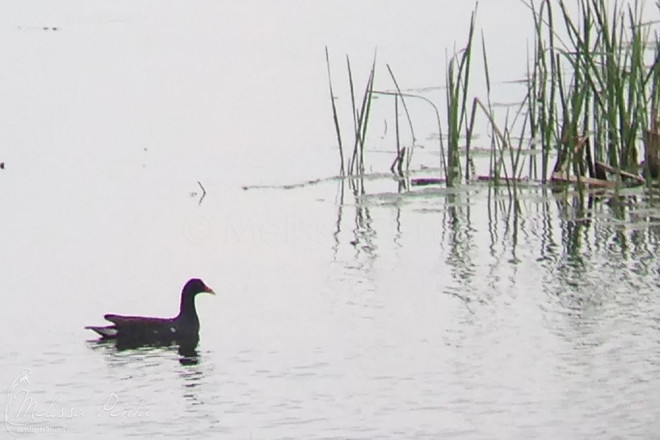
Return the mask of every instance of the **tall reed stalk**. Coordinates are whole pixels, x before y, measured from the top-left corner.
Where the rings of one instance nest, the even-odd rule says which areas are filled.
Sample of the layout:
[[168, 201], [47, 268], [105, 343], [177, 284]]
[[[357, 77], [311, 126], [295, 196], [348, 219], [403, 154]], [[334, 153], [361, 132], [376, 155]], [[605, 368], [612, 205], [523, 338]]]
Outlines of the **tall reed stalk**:
[[[471, 16], [470, 25], [466, 47], [449, 59], [446, 70], [446, 94], [448, 147], [447, 152], [447, 186], [452, 186], [456, 179], [460, 177], [460, 135], [463, 129], [463, 125], [467, 123], [467, 102], [473, 39], [475, 27], [476, 13], [476, 7]], [[466, 132], [471, 135], [471, 128], [467, 125]]]
[[335, 101], [336, 99], [333, 89], [331, 75], [330, 63], [329, 54], [327, 46], [325, 48], [326, 61], [328, 77], [329, 89], [330, 96], [332, 107], [333, 120], [338, 144], [340, 159], [340, 175], [344, 177], [345, 173], [344, 158], [343, 145], [338, 115]]
[[325, 49], [330, 94], [331, 98], [333, 119], [339, 149], [340, 161], [340, 175], [363, 175], [365, 170], [364, 153], [369, 118], [373, 95], [373, 88], [375, 75], [376, 57], [375, 53], [366, 84], [360, 101], [358, 102], [350, 59], [346, 55], [346, 64], [351, 101], [351, 117], [353, 124], [353, 149], [351, 155], [346, 158], [344, 151], [338, 112], [333, 89], [329, 56], [327, 46]]

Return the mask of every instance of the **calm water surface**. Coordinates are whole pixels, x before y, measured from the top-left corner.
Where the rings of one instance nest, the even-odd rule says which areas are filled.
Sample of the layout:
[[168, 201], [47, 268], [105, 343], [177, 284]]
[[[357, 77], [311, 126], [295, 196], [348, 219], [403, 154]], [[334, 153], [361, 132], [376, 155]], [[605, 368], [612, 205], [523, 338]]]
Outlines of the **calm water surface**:
[[[1, 437], [32, 432], [44, 438], [149, 437], [254, 439], [495, 438], [655, 438], [659, 436], [660, 380], [660, 211], [657, 193], [634, 189], [617, 201], [606, 194], [591, 193], [581, 209], [577, 197], [534, 186], [523, 189], [516, 205], [506, 193], [476, 184], [452, 190], [430, 187], [401, 192], [390, 177], [367, 178], [357, 196], [348, 181], [328, 180], [289, 189], [278, 186], [336, 174], [337, 159], [327, 97], [323, 44], [368, 66], [374, 45], [411, 88], [440, 84], [445, 48], [463, 40], [471, 7], [442, 1], [421, 3], [418, 10], [397, 2], [376, 10], [373, 3], [318, 3], [318, 8], [287, 1], [288, 9], [262, 3], [84, 2], [70, 9], [11, 1], [0, 22], [0, 116], [0, 160], [7, 164], [0, 174], [0, 279], [3, 296], [0, 374]], [[219, 295], [197, 297], [202, 336], [197, 363], [187, 364], [174, 348], [122, 351], [95, 342], [85, 325], [102, 323], [103, 313], [176, 315], [180, 288], [192, 276], [203, 278]], [[481, 6], [482, 24], [506, 61], [515, 47], [524, 51], [525, 39], [497, 37], [499, 4]], [[368, 157], [374, 172], [387, 171], [395, 144], [378, 128]], [[414, 166], [438, 166], [434, 140], [417, 151]], [[527, 14], [518, 2], [510, 2], [512, 23]], [[525, 70], [512, 71], [510, 61], [499, 73], [508, 80]], [[418, 130], [433, 140], [433, 124]], [[200, 204], [200, 181], [208, 192]]]

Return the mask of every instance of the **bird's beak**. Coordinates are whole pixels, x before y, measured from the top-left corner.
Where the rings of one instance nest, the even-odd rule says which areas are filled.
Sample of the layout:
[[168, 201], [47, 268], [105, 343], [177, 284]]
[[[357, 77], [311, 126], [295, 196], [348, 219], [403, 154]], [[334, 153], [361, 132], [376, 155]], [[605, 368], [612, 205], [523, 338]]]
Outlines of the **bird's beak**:
[[215, 295], [215, 294], [214, 290], [207, 286], [206, 287], [205, 292]]

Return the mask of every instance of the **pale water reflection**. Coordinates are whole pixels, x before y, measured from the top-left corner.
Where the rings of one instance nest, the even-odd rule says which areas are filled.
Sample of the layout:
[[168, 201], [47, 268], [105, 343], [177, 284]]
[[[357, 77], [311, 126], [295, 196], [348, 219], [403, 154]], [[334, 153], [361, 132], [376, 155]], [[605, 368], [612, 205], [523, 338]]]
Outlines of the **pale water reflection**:
[[[219, 297], [197, 299], [202, 326], [200, 347], [195, 362], [184, 362], [175, 347], [118, 351], [110, 344], [86, 343], [83, 325], [106, 308], [155, 310], [176, 297], [178, 289], [165, 286], [154, 272], [152, 279], [160, 288], [126, 286], [109, 296], [101, 283], [82, 295], [89, 285], [73, 278], [70, 287], [39, 298], [28, 315], [20, 311], [3, 317], [12, 329], [26, 325], [2, 357], [3, 377], [11, 378], [29, 366], [30, 381], [23, 384], [33, 406], [14, 406], [9, 418], [14, 426], [65, 428], [64, 439], [73, 433], [175, 436], [218, 435], [230, 438], [447, 438], [544, 438], [651, 437], [659, 427], [653, 411], [660, 403], [659, 307], [657, 206], [654, 193], [641, 190], [618, 200], [596, 193], [581, 206], [577, 198], [535, 187], [522, 190], [517, 203], [481, 184], [456, 189], [428, 188], [413, 194], [397, 193], [395, 181], [373, 180], [374, 192], [338, 194], [342, 187], [335, 182], [291, 190], [271, 189], [241, 191], [232, 196], [234, 221], [250, 226], [227, 239], [223, 234], [227, 202], [191, 203], [185, 210], [208, 219], [207, 240], [179, 243], [189, 256], [204, 255], [204, 278], [220, 280]], [[68, 309], [66, 323], [50, 312], [63, 302], [78, 302], [82, 307]], [[57, 322], [60, 329], [34, 339], [34, 329], [47, 329]], [[162, 221], [182, 226], [189, 214]], [[57, 410], [49, 419], [43, 408], [50, 405]], [[109, 230], [120, 241], [122, 232]]]

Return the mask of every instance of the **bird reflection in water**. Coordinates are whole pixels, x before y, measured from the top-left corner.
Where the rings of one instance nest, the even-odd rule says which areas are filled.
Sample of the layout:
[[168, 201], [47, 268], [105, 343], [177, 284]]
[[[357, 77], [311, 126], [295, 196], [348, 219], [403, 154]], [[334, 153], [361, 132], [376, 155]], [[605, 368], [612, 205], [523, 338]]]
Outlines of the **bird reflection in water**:
[[197, 341], [193, 344], [180, 344], [178, 350], [180, 356], [179, 361], [182, 365], [197, 365], [199, 362], [199, 355], [196, 349]]

